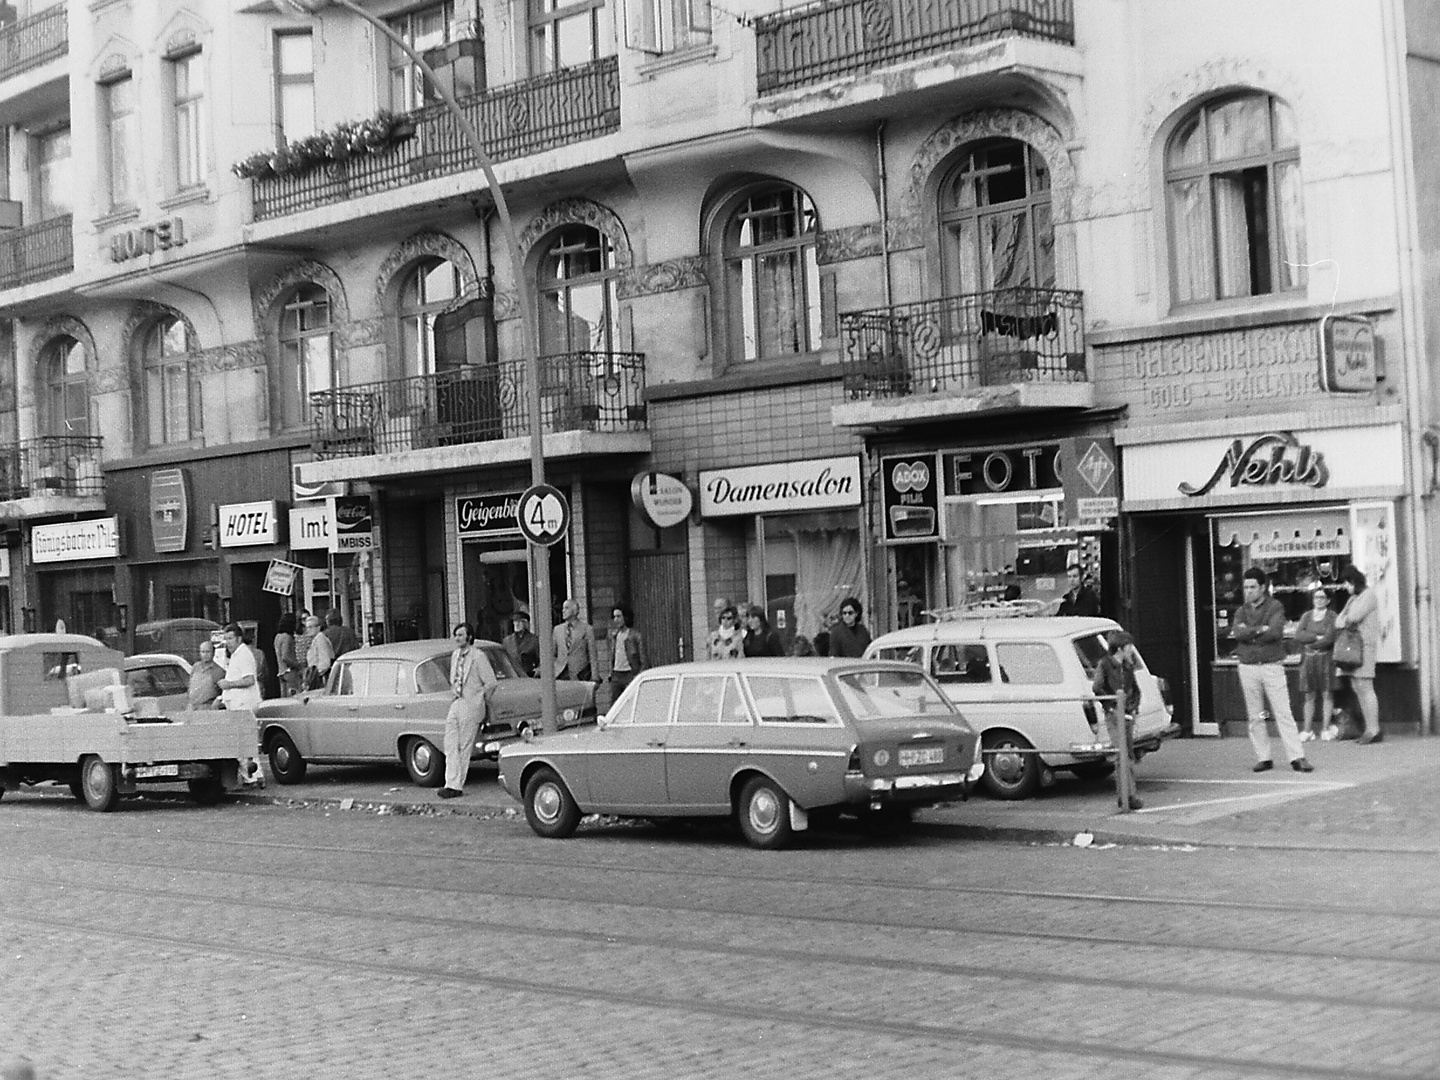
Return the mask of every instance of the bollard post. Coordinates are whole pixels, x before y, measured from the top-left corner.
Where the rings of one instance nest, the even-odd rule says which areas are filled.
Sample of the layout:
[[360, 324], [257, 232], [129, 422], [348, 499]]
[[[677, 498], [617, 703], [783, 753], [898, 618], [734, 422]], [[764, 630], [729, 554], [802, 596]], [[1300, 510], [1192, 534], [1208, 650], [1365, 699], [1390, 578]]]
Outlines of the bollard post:
[[1110, 723], [1111, 739], [1116, 757], [1115, 768], [1116, 795], [1120, 813], [1130, 813], [1135, 796], [1132, 752], [1131, 754], [1133, 719], [1125, 713], [1122, 701], [1117, 698], [1108, 714], [1113, 718]]

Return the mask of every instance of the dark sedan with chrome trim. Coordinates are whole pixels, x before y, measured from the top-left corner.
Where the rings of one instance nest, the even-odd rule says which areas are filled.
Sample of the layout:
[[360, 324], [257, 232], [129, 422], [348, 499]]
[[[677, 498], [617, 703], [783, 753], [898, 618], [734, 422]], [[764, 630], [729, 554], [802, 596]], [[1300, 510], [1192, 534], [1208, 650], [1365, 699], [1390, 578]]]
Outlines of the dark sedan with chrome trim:
[[[446, 715], [453, 697], [449, 677], [452, 641], [432, 639], [366, 647], [343, 654], [333, 665], [325, 690], [263, 702], [255, 711], [260, 725], [260, 738], [277, 781], [285, 785], [302, 781], [308, 764], [360, 763], [398, 759], [414, 783], [423, 787], [439, 786], [444, 777], [443, 735]], [[497, 685], [490, 699], [490, 711], [472, 750], [472, 758], [493, 757], [497, 747], [539, 722], [541, 683], [518, 672], [499, 643], [481, 640], [475, 643], [482, 664]], [[594, 684], [564, 681], [556, 685], [559, 727], [566, 727], [594, 720]]]
[[545, 837], [570, 836], [585, 812], [647, 818], [734, 816], [747, 841], [759, 848], [781, 847], [819, 811], [846, 811], [904, 820], [913, 809], [965, 798], [982, 771], [978, 737], [931, 678], [913, 665], [892, 662], [807, 658], [758, 658], [673, 665], [647, 670], [634, 680], [595, 729], [541, 735], [499, 751], [500, 778], [509, 793], [523, 804], [531, 829]]

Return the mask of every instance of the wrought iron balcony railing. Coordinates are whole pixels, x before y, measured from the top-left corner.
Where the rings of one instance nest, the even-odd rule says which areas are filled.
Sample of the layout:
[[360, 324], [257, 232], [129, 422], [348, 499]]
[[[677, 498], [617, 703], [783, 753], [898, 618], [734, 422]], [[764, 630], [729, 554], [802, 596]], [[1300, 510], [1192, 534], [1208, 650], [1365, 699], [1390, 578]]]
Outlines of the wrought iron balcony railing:
[[780, 92], [841, 76], [859, 74], [890, 64], [1002, 36], [1024, 36], [1074, 44], [1073, 0], [822, 0], [816, 3], [756, 19], [757, 85], [760, 95]]
[[36, 496], [71, 497], [100, 496], [104, 494], [101, 464], [102, 436], [41, 436], [36, 438], [0, 447], [0, 500], [12, 500]]
[[1009, 288], [988, 292], [842, 314], [844, 388], [852, 399], [895, 397], [1027, 382], [1075, 383], [1088, 381], [1084, 344], [1083, 294], [1074, 290]]
[[13, 288], [65, 274], [73, 270], [74, 258], [71, 215], [63, 215], [14, 230], [0, 231], [0, 289]]
[[68, 22], [67, 5], [62, 3], [45, 9], [33, 15], [0, 28], [0, 79], [4, 79], [64, 55], [68, 52]]
[[[469, 366], [440, 373], [311, 393], [312, 445], [318, 456], [335, 457], [393, 453], [435, 447], [485, 442], [528, 435], [528, 384], [524, 362], [510, 361], [495, 364]], [[585, 431], [612, 432], [642, 431], [646, 426], [644, 355], [629, 353], [576, 352], [540, 358], [542, 424], [545, 432]]]
[[[522, 157], [614, 132], [620, 124], [619, 81], [616, 57], [490, 89], [460, 102], [464, 112], [479, 132], [491, 159], [496, 162]], [[297, 175], [258, 178], [252, 181], [254, 219], [265, 220], [476, 168], [473, 153], [458, 124], [443, 104], [428, 106], [417, 114], [416, 134], [386, 154], [359, 156]]]

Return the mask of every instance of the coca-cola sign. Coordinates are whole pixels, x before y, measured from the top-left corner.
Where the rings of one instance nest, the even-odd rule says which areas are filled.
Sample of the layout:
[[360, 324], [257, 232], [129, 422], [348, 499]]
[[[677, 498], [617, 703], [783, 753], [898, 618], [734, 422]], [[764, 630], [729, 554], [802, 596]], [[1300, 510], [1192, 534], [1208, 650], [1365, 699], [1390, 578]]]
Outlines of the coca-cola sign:
[[474, 539], [512, 537], [520, 535], [516, 521], [516, 517], [521, 491], [511, 491], [456, 498], [457, 532], [460, 537]]
[[1254, 438], [1247, 444], [1244, 439], [1234, 439], [1209, 477], [1202, 484], [1178, 483], [1178, 489], [1182, 494], [1193, 497], [1205, 495], [1223, 483], [1232, 489], [1286, 485], [1299, 485], [1318, 489], [1327, 486], [1330, 473], [1323, 453], [1299, 441], [1292, 432], [1270, 432]]

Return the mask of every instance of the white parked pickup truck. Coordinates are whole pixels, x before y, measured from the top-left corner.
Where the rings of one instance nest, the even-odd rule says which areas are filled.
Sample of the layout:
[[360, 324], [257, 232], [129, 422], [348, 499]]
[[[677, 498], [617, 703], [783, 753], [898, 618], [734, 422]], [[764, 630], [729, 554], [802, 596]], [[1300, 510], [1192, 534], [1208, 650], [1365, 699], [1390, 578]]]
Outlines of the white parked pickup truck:
[[124, 657], [94, 639], [76, 634], [25, 634], [0, 637], [0, 794], [19, 785], [51, 781], [68, 784], [72, 793], [96, 811], [113, 811], [122, 795], [135, 793], [140, 785], [185, 782], [196, 801], [207, 805], [218, 802], [225, 790], [237, 787], [240, 761], [257, 753], [257, 727], [253, 713], [243, 710], [172, 711], [162, 716], [152, 700], [129, 701], [123, 674]]

